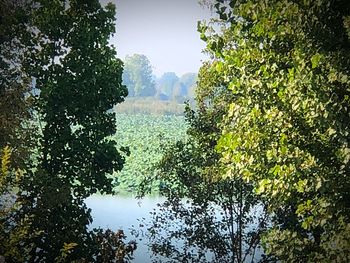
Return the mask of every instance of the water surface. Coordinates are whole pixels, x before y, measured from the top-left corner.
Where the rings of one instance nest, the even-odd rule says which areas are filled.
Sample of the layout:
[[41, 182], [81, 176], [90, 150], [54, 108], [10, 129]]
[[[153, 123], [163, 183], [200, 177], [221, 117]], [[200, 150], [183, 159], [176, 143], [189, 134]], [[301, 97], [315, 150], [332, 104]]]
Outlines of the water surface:
[[[114, 231], [122, 229], [127, 236], [126, 241], [135, 240], [135, 237], [131, 235], [132, 227], [140, 231], [140, 219], [150, 219], [150, 212], [157, 208], [157, 203], [161, 203], [166, 199], [159, 197], [146, 197], [140, 200], [130, 196], [93, 195], [86, 200], [87, 206], [92, 209], [93, 222], [90, 228], [101, 228], [106, 229], [108, 228]], [[136, 239], [137, 243], [137, 248], [134, 254], [134, 260], [131, 262], [138, 263], [147, 263], [151, 262], [151, 254], [147, 247], [146, 240], [142, 240]]]

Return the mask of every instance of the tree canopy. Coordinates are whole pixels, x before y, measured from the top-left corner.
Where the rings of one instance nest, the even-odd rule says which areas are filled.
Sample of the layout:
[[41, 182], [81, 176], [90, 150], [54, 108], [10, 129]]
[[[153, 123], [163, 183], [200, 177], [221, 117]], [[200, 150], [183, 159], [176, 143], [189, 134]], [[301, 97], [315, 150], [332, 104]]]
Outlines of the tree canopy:
[[[186, 107], [187, 133], [182, 140], [168, 146], [161, 145], [153, 152], [165, 151], [158, 170], [145, 179], [144, 192], [155, 182], [166, 200], [153, 215], [148, 234], [153, 252], [174, 262], [255, 262], [350, 262], [350, 256], [350, 13], [350, 1], [344, 0], [200, 0], [218, 14], [210, 22], [197, 24], [201, 39], [205, 42], [209, 60], [203, 63], [198, 75], [189, 73], [179, 77], [173, 72], [165, 72], [157, 84], [159, 98], [184, 100], [196, 85], [195, 108]], [[2, 0], [0, 14], [0, 255], [10, 262], [124, 262], [136, 248], [135, 243], [125, 244], [123, 231], [89, 230], [92, 218], [84, 200], [94, 193], [111, 194], [116, 181], [112, 174], [121, 170], [129, 150], [114, 140], [116, 118], [112, 108], [127, 96], [155, 96], [156, 90], [151, 66], [147, 56], [136, 54], [126, 57], [123, 65], [109, 39], [115, 30], [115, 6], [109, 3], [103, 8], [98, 0], [42, 0], [30, 1]], [[30, 89], [35, 85], [38, 99], [33, 102]], [[33, 124], [37, 129], [36, 138], [29, 137]], [[154, 158], [150, 155], [142, 159], [153, 165]]]
[[[36, 155], [31, 157], [32, 164], [28, 166], [18, 187], [19, 191], [16, 201], [17, 209], [7, 216], [9, 231], [9, 244], [1, 248], [1, 252], [11, 261], [60, 262], [70, 262], [83, 259], [90, 261], [99, 260], [101, 253], [111, 253], [118, 262], [123, 261], [125, 255], [133, 250], [133, 246], [124, 246], [123, 235], [111, 233], [91, 232], [88, 227], [92, 220], [89, 210], [84, 203], [84, 199], [95, 192], [112, 193], [113, 185], [112, 173], [123, 168], [124, 159], [116, 146], [116, 142], [107, 138], [116, 133], [115, 114], [111, 110], [116, 103], [122, 102], [127, 94], [127, 89], [122, 83], [122, 61], [116, 58], [116, 50], [108, 45], [108, 40], [115, 30], [115, 6], [109, 3], [104, 9], [97, 0], [83, 1], [78, 0], [70, 1], [43, 1], [36, 1], [29, 19], [25, 26], [31, 36], [25, 44], [25, 62], [23, 63], [25, 72], [36, 79], [36, 89], [41, 91], [35, 108], [41, 130]], [[112, 239], [118, 243], [118, 247], [106, 248], [97, 243], [104, 239]], [[16, 254], [8, 247], [19, 247], [21, 252]], [[18, 239], [13, 235], [24, 232], [28, 234]], [[118, 250], [118, 256], [113, 250]]]
[[129, 55], [125, 57], [124, 63], [123, 82], [127, 87], [129, 92], [129, 96], [154, 96], [156, 92], [155, 85], [152, 75], [152, 68], [149, 59], [145, 55], [139, 54], [135, 54], [133, 55]]
[[[27, 35], [24, 29], [29, 17], [30, 7], [27, 3], [16, 4], [13, 0], [1, 1], [0, 19], [0, 115], [0, 149], [2, 149], [7, 145], [11, 147], [12, 155], [12, 163], [18, 167], [23, 168], [25, 160], [29, 157], [29, 147], [32, 139], [30, 135], [34, 131], [28, 128], [30, 127], [29, 119], [31, 118], [30, 109], [33, 101], [30, 93], [31, 81], [30, 76], [25, 72], [23, 68], [25, 45], [23, 40]], [[23, 39], [20, 42], [19, 38]]]
[[217, 151], [222, 154], [221, 162], [226, 166], [225, 178], [241, 178], [253, 184], [256, 192], [269, 203], [268, 209], [274, 217], [271, 230], [267, 232], [264, 239], [265, 251], [280, 260], [291, 262], [346, 262], [350, 259], [349, 232], [350, 227], [349, 198], [349, 92], [349, 50], [350, 44], [348, 35], [350, 8], [348, 1], [216, 1], [214, 6], [218, 14], [216, 25], [200, 24], [201, 38], [206, 41], [208, 49], [213, 58], [213, 66], [209, 69], [222, 77], [224, 87], [231, 91], [232, 97], [221, 124], [222, 134], [216, 147]]

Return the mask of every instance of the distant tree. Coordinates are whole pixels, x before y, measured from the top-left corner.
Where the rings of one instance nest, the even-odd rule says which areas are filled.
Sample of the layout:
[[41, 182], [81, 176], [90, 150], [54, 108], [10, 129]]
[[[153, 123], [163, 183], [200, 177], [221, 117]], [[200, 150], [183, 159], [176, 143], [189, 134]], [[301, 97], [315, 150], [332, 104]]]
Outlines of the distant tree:
[[135, 54], [130, 56], [126, 56], [124, 63], [123, 83], [127, 86], [130, 96], [154, 96], [156, 93], [155, 84], [152, 73], [152, 69], [149, 59], [144, 55], [139, 54]]
[[[84, 1], [80, 0], [64, 1], [52, 1], [40, 0], [34, 6], [33, 15], [26, 26], [31, 34], [32, 50], [29, 45], [26, 54], [26, 72], [36, 78], [36, 87], [41, 91], [37, 108], [42, 128], [42, 132], [36, 158], [26, 172], [19, 185], [19, 191], [15, 206], [19, 208], [8, 217], [11, 227], [10, 238], [20, 232], [22, 239], [11, 238], [11, 245], [20, 248], [25, 252], [22, 260], [11, 253], [6, 260], [10, 262], [71, 262], [75, 260], [94, 261], [102, 250], [96, 242], [100, 232], [90, 232], [88, 226], [92, 220], [90, 213], [84, 202], [85, 198], [98, 191], [102, 193], [112, 193], [113, 180], [109, 174], [123, 167], [124, 159], [116, 147], [116, 142], [107, 139], [116, 132], [115, 115], [110, 109], [117, 103], [122, 102], [127, 94], [126, 87], [122, 85], [122, 62], [116, 58], [116, 51], [108, 45], [108, 41], [115, 28], [115, 7], [110, 3], [103, 9], [98, 0]], [[115, 255], [115, 250], [121, 253], [133, 251], [134, 247], [125, 246], [118, 241], [121, 247], [117, 249], [101, 248], [116, 256], [116, 262], [121, 262], [120, 255]], [[105, 240], [115, 238], [106, 233]], [[29, 228], [27, 222], [30, 218]]]
[[128, 91], [128, 96], [130, 97], [134, 97], [135, 95], [134, 83], [133, 83], [131, 74], [130, 73], [130, 72], [125, 70], [125, 67], [122, 76], [123, 80], [123, 84], [127, 87]]
[[173, 99], [180, 103], [182, 103], [187, 100], [193, 100], [194, 96], [194, 90], [196, 85], [197, 79], [197, 74], [193, 73], [187, 73], [183, 75], [179, 78], [179, 79], [174, 86], [173, 97]]
[[196, 73], [186, 73], [180, 77], [179, 82], [183, 83], [187, 89], [187, 90], [196, 85], [197, 78], [198, 78]]
[[173, 95], [173, 100], [177, 101], [179, 103], [183, 103], [185, 101], [187, 93], [187, 88], [182, 82], [178, 81], [174, 86]]
[[176, 84], [179, 79], [177, 75], [173, 72], [166, 72], [160, 77], [157, 84], [158, 84], [158, 90], [162, 93], [171, 98], [173, 94], [175, 84]]

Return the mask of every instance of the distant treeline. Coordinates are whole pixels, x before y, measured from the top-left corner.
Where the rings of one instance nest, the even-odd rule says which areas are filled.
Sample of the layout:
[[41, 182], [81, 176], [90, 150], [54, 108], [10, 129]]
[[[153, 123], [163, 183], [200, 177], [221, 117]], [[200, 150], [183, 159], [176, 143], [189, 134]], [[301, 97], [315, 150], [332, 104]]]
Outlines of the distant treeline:
[[153, 74], [151, 65], [149, 60], [145, 55], [139, 54], [136, 54], [126, 57], [124, 61], [123, 84], [127, 86], [128, 90], [128, 97], [155, 97], [157, 100], [166, 101], [172, 100], [178, 103], [182, 103], [187, 100], [193, 100], [197, 77], [197, 73], [187, 73], [179, 77], [173, 72], [165, 72], [159, 79]]

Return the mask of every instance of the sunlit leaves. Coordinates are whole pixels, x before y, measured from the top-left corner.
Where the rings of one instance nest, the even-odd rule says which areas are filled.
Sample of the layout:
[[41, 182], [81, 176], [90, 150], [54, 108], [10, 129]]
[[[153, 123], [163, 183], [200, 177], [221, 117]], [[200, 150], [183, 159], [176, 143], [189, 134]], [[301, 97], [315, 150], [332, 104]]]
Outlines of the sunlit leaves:
[[[345, 2], [334, 6], [326, 1], [280, 1], [229, 1], [236, 7], [232, 9], [222, 8], [225, 3], [217, 2], [216, 9], [219, 14], [224, 13], [219, 20], [220, 25], [225, 24], [219, 37], [209, 33], [210, 29], [204, 27], [208, 44], [207, 48], [218, 62], [215, 69], [232, 93], [233, 98], [228, 106], [222, 126], [223, 133], [215, 148], [223, 155], [221, 161], [227, 166], [227, 177], [240, 177], [254, 184], [257, 193], [269, 200], [269, 210], [296, 221], [292, 228], [304, 229], [296, 235], [292, 232], [280, 230], [279, 235], [285, 235], [286, 241], [292, 236], [300, 238], [299, 253], [283, 247], [282, 243], [269, 250], [282, 259], [291, 259], [287, 253], [292, 253], [296, 260], [300, 256], [306, 260], [319, 259], [311, 251], [320, 245], [319, 237], [326, 239], [331, 235], [328, 229], [339, 216], [348, 214], [349, 206], [344, 200], [348, 197], [349, 184], [345, 183], [349, 169], [346, 150], [349, 144], [349, 60], [347, 41], [343, 36], [348, 25], [341, 15], [348, 16], [349, 7]], [[209, 43], [218, 42], [220, 38], [226, 40], [220, 51]], [[323, 256], [333, 255], [333, 251], [322, 251]], [[311, 235], [315, 240], [307, 240], [305, 232]], [[269, 242], [279, 242], [274, 239], [272, 230]], [[340, 209], [335, 214], [336, 206]], [[286, 221], [280, 225], [290, 224]], [[281, 207], [285, 208], [284, 216]]]

